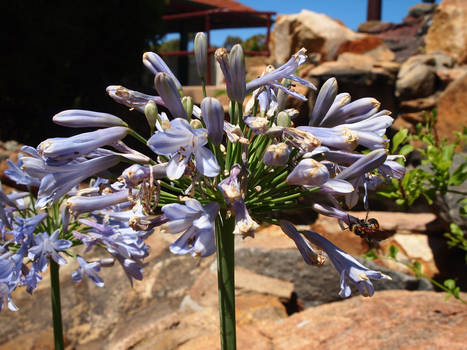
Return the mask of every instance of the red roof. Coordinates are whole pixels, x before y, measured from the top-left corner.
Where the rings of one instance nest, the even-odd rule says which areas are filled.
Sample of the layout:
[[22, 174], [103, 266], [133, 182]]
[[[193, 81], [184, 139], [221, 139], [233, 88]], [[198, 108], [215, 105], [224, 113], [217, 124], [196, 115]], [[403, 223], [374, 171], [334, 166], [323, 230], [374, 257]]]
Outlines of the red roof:
[[199, 3], [207, 5], [218, 8], [225, 8], [236, 11], [255, 11], [254, 9], [237, 1], [233, 0], [199, 0], [195, 1], [190, 1], [192, 2]]
[[[238, 28], [251, 27], [264, 27], [268, 25], [268, 16], [264, 13], [259, 12], [248, 6], [234, 0], [199, 0], [195, 1], [189, 0], [171, 0], [166, 7], [164, 19], [167, 32], [176, 32], [185, 31], [196, 32], [205, 30], [205, 23], [206, 11], [210, 11], [209, 18], [209, 22], [210, 29]], [[271, 15], [276, 14], [271, 11]]]

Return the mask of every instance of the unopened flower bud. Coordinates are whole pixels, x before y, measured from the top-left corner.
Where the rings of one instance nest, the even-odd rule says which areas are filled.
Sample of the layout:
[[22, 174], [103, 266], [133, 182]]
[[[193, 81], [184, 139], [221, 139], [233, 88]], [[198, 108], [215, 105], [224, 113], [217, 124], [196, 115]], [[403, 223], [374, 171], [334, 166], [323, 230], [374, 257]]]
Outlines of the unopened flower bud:
[[182, 89], [180, 82], [178, 80], [167, 65], [160, 56], [153, 52], [145, 52], [143, 55], [143, 64], [155, 75], [162, 72], [169, 74], [171, 76], [178, 91], [181, 91]]
[[281, 111], [277, 116], [276, 120], [276, 124], [279, 126], [285, 127], [289, 127], [292, 125], [290, 116], [287, 113], [283, 111]]
[[297, 166], [293, 170], [289, 175], [286, 180], [287, 183], [293, 185], [320, 186], [330, 179], [330, 175], [327, 167], [323, 164], [310, 158], [301, 160]]
[[274, 144], [267, 147], [263, 157], [264, 164], [271, 166], [283, 166], [287, 164], [289, 158], [290, 152], [289, 148], [288, 148], [287, 144], [283, 143]]
[[193, 100], [191, 96], [184, 96], [182, 99], [182, 104], [186, 112], [186, 113], [188, 120], [190, 120], [193, 113]]
[[205, 97], [201, 103], [202, 117], [205, 123], [208, 130], [208, 136], [211, 141], [214, 145], [219, 145], [222, 143], [224, 124], [224, 112], [222, 104], [216, 99], [209, 97]]
[[207, 60], [207, 53], [208, 45], [206, 35], [202, 32], [198, 32], [195, 37], [194, 44], [194, 52], [195, 60], [199, 76], [200, 76], [201, 80], [205, 79]]
[[190, 122], [190, 126], [194, 129], [199, 129], [203, 127], [203, 125], [201, 121], [197, 119], [192, 119]]
[[100, 266], [105, 267], [110, 267], [114, 265], [115, 259], [111, 258], [102, 258], [104, 259], [100, 259], [99, 262]]
[[151, 130], [154, 130], [156, 123], [157, 119], [159, 118], [157, 105], [154, 101], [150, 101], [145, 105], [144, 109], [144, 113], [146, 117], [149, 126]]
[[155, 87], [158, 92], [162, 98], [167, 107], [171, 113], [173, 118], [182, 118], [187, 119], [187, 114], [182, 104], [179, 93], [176, 86], [175, 82], [169, 74], [163, 72], [159, 73], [155, 77]]
[[242, 104], [246, 94], [246, 81], [245, 60], [244, 56], [243, 49], [240, 44], [235, 44], [232, 48], [229, 55], [229, 64], [231, 73], [232, 81], [232, 90], [230, 95], [229, 93], [230, 98]]

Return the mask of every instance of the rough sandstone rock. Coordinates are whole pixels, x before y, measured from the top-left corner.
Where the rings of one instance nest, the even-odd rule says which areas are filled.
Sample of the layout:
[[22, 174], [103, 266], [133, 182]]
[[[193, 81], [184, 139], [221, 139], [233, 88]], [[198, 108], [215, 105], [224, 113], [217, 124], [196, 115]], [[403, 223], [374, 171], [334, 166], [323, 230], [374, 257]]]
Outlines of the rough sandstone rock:
[[426, 52], [431, 53], [441, 50], [454, 57], [460, 63], [467, 63], [467, 2], [464, 0], [443, 0], [437, 8], [433, 17], [433, 22], [429, 29], [425, 39], [426, 43]]
[[439, 88], [439, 84], [436, 75], [436, 71], [451, 68], [454, 64], [453, 58], [441, 52], [436, 52], [436, 53], [412, 56], [407, 61], [402, 64], [398, 74], [396, 85], [396, 95], [401, 100], [407, 100], [429, 96]]
[[[445, 301], [444, 294], [424, 291], [381, 291], [371, 298], [357, 297], [308, 309], [286, 318], [272, 318], [260, 323], [237, 324], [237, 345], [239, 349], [260, 349], [298, 350], [319, 349], [356, 349], [360, 348], [373, 350], [380, 349], [449, 349], [460, 350], [465, 348], [465, 335], [467, 331], [467, 310], [459, 301], [452, 299]], [[219, 332], [217, 328], [217, 311], [212, 308], [188, 315], [178, 314], [155, 322], [151, 319], [135, 330], [138, 337], [134, 336], [131, 343], [127, 338], [120, 338], [120, 343], [116, 342], [106, 349], [163, 350], [184, 349], [188, 350], [220, 349]], [[261, 310], [263, 302], [255, 297], [248, 301], [240, 300], [237, 306]], [[461, 293], [462, 298], [466, 298], [466, 293]], [[242, 317], [242, 312], [238, 310], [238, 316]]]
[[282, 63], [288, 60], [292, 54], [304, 46], [311, 53], [316, 53], [320, 54], [323, 61], [332, 60], [336, 58], [339, 53], [347, 52], [364, 53], [385, 45], [380, 39], [362, 34], [357, 33], [351, 30], [341, 23], [325, 15], [303, 9], [299, 14], [287, 15], [278, 15], [272, 32], [271, 51], [276, 62]]
[[466, 72], [449, 85], [441, 94], [438, 101], [437, 112], [438, 110], [436, 128], [437, 132], [440, 137], [446, 137], [452, 140], [454, 137], [453, 131], [461, 131], [462, 126], [467, 125], [467, 72]]
[[375, 34], [387, 31], [394, 27], [394, 24], [393, 24], [389, 22], [384, 22], [376, 20], [369, 20], [371, 21], [362, 22], [358, 27], [358, 32], [363, 33], [371, 34]]
[[332, 349], [425, 349], [465, 349], [465, 335], [467, 331], [467, 309], [459, 301], [451, 299], [446, 302], [443, 294], [433, 292], [386, 291], [377, 293], [374, 297], [368, 299], [359, 297], [336, 303], [331, 303], [297, 313], [282, 322], [262, 328], [262, 333], [271, 339], [271, 348], [279, 350]]

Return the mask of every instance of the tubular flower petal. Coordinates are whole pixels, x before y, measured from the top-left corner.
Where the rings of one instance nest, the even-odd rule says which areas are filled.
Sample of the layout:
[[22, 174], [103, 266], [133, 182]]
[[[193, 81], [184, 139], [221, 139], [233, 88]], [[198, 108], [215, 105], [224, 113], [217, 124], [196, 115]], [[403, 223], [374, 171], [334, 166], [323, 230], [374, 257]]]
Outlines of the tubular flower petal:
[[306, 50], [303, 48], [295, 54], [282, 66], [256, 79], [249, 82], [246, 86], [248, 92], [252, 91], [262, 86], [269, 85], [280, 89], [286, 93], [291, 95], [297, 98], [306, 100], [305, 97], [286, 88], [286, 87], [277, 83], [283, 79], [287, 79], [295, 81], [312, 89], [316, 90], [315, 86], [309, 82], [294, 75], [299, 66], [306, 62], [307, 57], [306, 54]]
[[201, 79], [205, 78], [207, 62], [207, 53], [208, 45], [206, 35], [202, 32], [198, 32], [195, 37], [194, 42], [194, 48], [195, 60], [197, 68], [198, 73]]
[[143, 64], [155, 75], [162, 72], [168, 74], [172, 78], [177, 90], [179, 91], [183, 90], [179, 81], [167, 65], [160, 56], [153, 52], [147, 52], [143, 54]]
[[183, 106], [177, 87], [173, 78], [168, 73], [157, 73], [154, 81], [156, 89], [162, 98], [162, 99], [174, 118], [182, 118], [187, 119], [187, 113]]
[[186, 120], [178, 118], [169, 123], [172, 126], [165, 131], [156, 133], [148, 141], [148, 145], [155, 153], [171, 157], [166, 169], [169, 179], [178, 179], [183, 175], [185, 168], [192, 156], [194, 156], [197, 169], [204, 175], [209, 177], [213, 177], [218, 175], [220, 168], [215, 157], [212, 152], [203, 146], [207, 143], [207, 130], [203, 128], [199, 129], [193, 129]]
[[111, 114], [95, 112], [86, 110], [72, 109], [74, 110], [66, 110], [61, 112], [57, 114], [53, 117], [53, 121], [57, 124], [63, 126], [76, 128], [77, 127], [101, 127], [124, 126], [128, 126], [125, 122], [119, 118]]
[[231, 100], [241, 103], [242, 104], [246, 94], [245, 71], [245, 66], [243, 50], [239, 44], [233, 46], [229, 55], [225, 48], [220, 48], [216, 50], [215, 57], [219, 64], [224, 76], [226, 84], [227, 94]]
[[374, 293], [374, 288], [370, 280], [370, 279], [391, 279], [389, 276], [385, 275], [380, 272], [371, 270], [362, 265], [354, 258], [336, 246], [325, 238], [313, 231], [305, 230], [303, 233], [307, 240], [324, 250], [340, 275], [341, 279], [341, 288], [339, 295], [343, 298], [348, 298], [351, 294], [351, 289], [347, 282], [347, 278], [356, 285], [363, 296], [372, 296]]
[[282, 230], [287, 236], [293, 240], [302, 256], [305, 262], [310, 265], [320, 265], [324, 264], [325, 260], [323, 255], [317, 253], [313, 248], [302, 236], [297, 230], [290, 222], [281, 219], [280, 225]]
[[122, 139], [127, 135], [128, 131], [127, 127], [110, 127], [112, 128], [101, 129], [91, 132], [79, 134], [68, 138], [62, 138], [48, 139], [39, 144], [38, 151], [42, 156], [48, 160], [55, 161], [69, 161], [91, 152], [103, 146], [112, 144]]
[[286, 143], [279, 143], [277, 144], [269, 145], [266, 150], [264, 154], [263, 159], [264, 164], [271, 166], [282, 166], [286, 165], [289, 159], [290, 151]]
[[201, 103], [202, 117], [206, 125], [208, 132], [208, 137], [211, 142], [215, 145], [220, 145], [222, 141], [223, 137], [224, 121], [224, 111], [221, 103], [216, 99], [209, 97], [205, 97]]
[[113, 100], [130, 108], [134, 108], [140, 112], [144, 113], [145, 106], [150, 102], [152, 102], [158, 105], [161, 105], [165, 107], [165, 103], [160, 96], [154, 96], [148, 95], [135, 91], [126, 88], [120, 85], [111, 85], [106, 88], [106, 92]]
[[185, 205], [175, 204], [169, 204], [164, 206], [162, 210], [168, 221], [164, 226], [170, 233], [177, 233], [184, 232], [170, 247], [171, 252], [175, 254], [185, 254], [189, 253], [194, 257], [205, 257], [213, 254], [216, 250], [215, 243], [215, 220], [219, 210], [219, 206], [217, 202], [211, 202], [203, 206], [195, 199], [187, 201]]

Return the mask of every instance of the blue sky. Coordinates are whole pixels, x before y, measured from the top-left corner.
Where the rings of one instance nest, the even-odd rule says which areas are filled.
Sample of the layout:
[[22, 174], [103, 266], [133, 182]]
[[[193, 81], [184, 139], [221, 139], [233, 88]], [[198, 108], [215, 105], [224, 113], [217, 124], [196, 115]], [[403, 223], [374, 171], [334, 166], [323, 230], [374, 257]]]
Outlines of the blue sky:
[[[321, 13], [324, 13], [331, 17], [339, 19], [351, 29], [356, 30], [359, 24], [366, 20], [367, 0], [266, 0], [238, 0], [241, 2], [259, 11], [273, 11], [279, 14], [288, 14], [299, 13], [302, 9], [306, 9]], [[399, 23], [407, 15], [409, 7], [421, 3], [421, 0], [382, 0], [383, 5], [382, 12], [382, 20], [390, 22]], [[262, 33], [266, 34], [266, 28], [241, 28], [239, 29], [215, 30], [211, 32], [211, 44], [218, 46], [222, 46], [227, 35], [242, 37], [242, 39], [246, 39], [252, 35]], [[167, 35], [167, 39], [177, 38], [178, 34]]]

